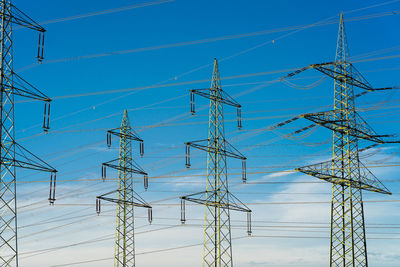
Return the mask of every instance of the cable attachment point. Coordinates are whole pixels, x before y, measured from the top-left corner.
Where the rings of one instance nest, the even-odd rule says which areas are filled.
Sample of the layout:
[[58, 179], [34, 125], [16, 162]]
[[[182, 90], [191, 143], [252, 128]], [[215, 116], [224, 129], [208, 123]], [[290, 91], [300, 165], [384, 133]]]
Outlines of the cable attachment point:
[[185, 201], [182, 197], [181, 200], [181, 224], [185, 224], [186, 223], [185, 208]]
[[237, 124], [238, 130], [241, 130], [242, 128], [241, 111], [241, 107], [240, 105], [237, 109]]
[[186, 162], [185, 164], [186, 168], [190, 168], [191, 167], [190, 160], [190, 145], [189, 143], [185, 143], [186, 151]]
[[46, 100], [45, 103], [44, 110], [43, 125], [42, 127], [44, 131], [45, 132], [47, 133], [50, 128], [49, 126], [50, 116], [50, 100]]
[[54, 205], [55, 200], [56, 200], [55, 196], [56, 184], [56, 172], [51, 172], [50, 182], [50, 186], [49, 199], [48, 198], [50, 205]]
[[195, 115], [195, 95], [193, 90], [190, 90], [190, 95], [191, 111], [191, 115]]
[[40, 31], [39, 34], [38, 44], [37, 59], [39, 63], [42, 63], [44, 58], [44, 47], [45, 33], [44, 31]]

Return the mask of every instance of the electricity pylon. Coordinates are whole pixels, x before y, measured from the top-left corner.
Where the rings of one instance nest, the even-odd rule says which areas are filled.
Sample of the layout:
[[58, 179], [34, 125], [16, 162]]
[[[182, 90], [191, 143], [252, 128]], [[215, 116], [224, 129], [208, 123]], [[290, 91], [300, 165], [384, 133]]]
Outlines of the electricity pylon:
[[[382, 88], [374, 89], [351, 63], [348, 48], [343, 18], [341, 13], [335, 61], [321, 64], [314, 64], [289, 74], [282, 79], [291, 77], [307, 69], [315, 69], [334, 79], [334, 109], [330, 111], [300, 115], [316, 124], [325, 127], [333, 131], [333, 158], [328, 161], [298, 168], [296, 170], [332, 183], [331, 220], [330, 251], [330, 267], [364, 267], [368, 266], [367, 249], [364, 218], [364, 212], [362, 196], [362, 190], [391, 195], [390, 191], [360, 162], [359, 153], [364, 149], [359, 149], [358, 143], [359, 139], [371, 141], [378, 144], [389, 143], [398, 143], [398, 141], [392, 141], [384, 140], [390, 135], [378, 135], [362, 118], [356, 111], [354, 99], [368, 92], [392, 88]], [[366, 90], [365, 92], [355, 95], [354, 87]]]
[[118, 189], [101, 195], [96, 197], [96, 210], [99, 215], [101, 211], [101, 200], [112, 202], [117, 204], [115, 245], [114, 264], [115, 267], [135, 267], [134, 224], [134, 206], [148, 208], [148, 219], [151, 224], [152, 218], [152, 207], [141, 198], [133, 189], [133, 180], [132, 173], [139, 174], [144, 176], [144, 186], [147, 191], [148, 181], [147, 173], [138, 165], [134, 161], [132, 155], [132, 141], [137, 141], [140, 145], [140, 154], [143, 155], [144, 150], [143, 142], [130, 126], [127, 110], [125, 110], [120, 128], [113, 129], [107, 131], [107, 144], [110, 148], [112, 135], [114, 135], [120, 138], [119, 153], [119, 158], [102, 164], [102, 178], [106, 179], [106, 166], [118, 170]]
[[246, 158], [225, 139], [223, 105], [226, 104], [237, 108], [238, 120], [238, 128], [241, 128], [240, 110], [241, 106], [235, 100], [222, 90], [217, 60], [215, 58], [211, 87], [204, 89], [199, 89], [191, 90], [191, 113], [195, 114], [194, 103], [194, 98], [195, 94], [210, 99], [208, 139], [188, 142], [186, 143], [186, 166], [190, 168], [190, 146], [207, 152], [207, 172], [206, 191], [181, 197], [181, 222], [185, 223], [186, 219], [185, 212], [185, 200], [206, 206], [205, 211], [204, 239], [203, 256], [203, 266], [222, 267], [229, 266], [233, 266], [232, 255], [231, 237], [230, 216], [230, 210], [247, 212], [248, 216], [248, 234], [251, 234], [250, 218], [251, 210], [246, 206], [228, 190], [227, 164], [226, 157], [231, 157], [242, 160], [242, 165], [243, 181], [246, 181], [245, 163]]
[[11, 267], [18, 266], [17, 222], [16, 169], [18, 167], [34, 170], [51, 172], [49, 201], [52, 205], [55, 200], [55, 196], [56, 170], [17, 143], [15, 139], [14, 114], [14, 96], [21, 96], [36, 100], [40, 100], [45, 102], [44, 122], [43, 127], [44, 131], [48, 131], [49, 127], [50, 104], [51, 100], [37, 89], [19, 76], [13, 70], [13, 33], [12, 29], [13, 25], [17, 25], [35, 30], [39, 32], [39, 45], [37, 58], [40, 63], [43, 59], [43, 55], [44, 35], [45, 29], [35, 22], [12, 4], [10, 0], [0, 0], [1, 19], [0, 24], [1, 29], [0, 48], [1, 61], [0, 72], [0, 79], [1, 93], [0, 100], [1, 104], [0, 157], [0, 168], [1, 172], [0, 181], [0, 267]]

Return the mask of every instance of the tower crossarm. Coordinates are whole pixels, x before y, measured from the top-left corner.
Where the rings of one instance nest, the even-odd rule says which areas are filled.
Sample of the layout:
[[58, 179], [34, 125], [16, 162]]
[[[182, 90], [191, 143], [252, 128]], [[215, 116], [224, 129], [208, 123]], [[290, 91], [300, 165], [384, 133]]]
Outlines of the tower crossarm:
[[330, 111], [304, 114], [301, 116], [317, 124], [325, 127], [334, 131], [337, 131], [344, 134], [348, 134], [355, 137], [362, 139], [371, 141], [379, 143], [386, 143], [382, 138], [390, 136], [388, 135], [378, 135], [362, 118], [357, 112], [356, 115], [356, 123], [355, 127], [347, 124], [345, 120], [336, 119], [341, 117], [338, 110], [332, 110]]
[[34, 30], [39, 32], [37, 58], [39, 62], [42, 62], [44, 58], [44, 34], [46, 31], [44, 28], [23, 12], [15, 6], [10, 3], [9, 4], [4, 6], [4, 7], [1, 11], [0, 16], [10, 23]]
[[[210, 139], [205, 139], [203, 140], [202, 140], [187, 142], [184, 144], [188, 147], [191, 147], [196, 148], [203, 151], [212, 153], [216, 153], [224, 155], [228, 157], [244, 160], [248, 159], [242, 154], [227, 141], [225, 139], [221, 140], [218, 140], [219, 144], [222, 144], [219, 146], [209, 146]], [[215, 142], [217, 142], [218, 141], [216, 139]]]
[[113, 135], [119, 137], [120, 139], [124, 139], [132, 141], [136, 141], [139, 142], [140, 154], [142, 157], [144, 154], [144, 142], [133, 129], [129, 126], [128, 125], [126, 130], [122, 130], [123, 127], [121, 127], [113, 129], [107, 131], [107, 145], [110, 149], [112, 140], [111, 136]]
[[[374, 89], [357, 69], [349, 62], [327, 62], [329, 63], [312, 64], [310, 67], [317, 70], [330, 77], [340, 82], [344, 82], [344, 81], [348, 84], [362, 89], [369, 90], [373, 91]], [[346, 68], [346, 71], [341, 70]]]
[[[294, 76], [309, 69], [315, 69], [324, 74], [340, 82], [345, 82], [350, 85], [366, 90], [368, 92], [363, 92], [356, 95], [355, 98], [356, 98], [365, 94], [372, 91], [380, 91], [398, 89], [398, 86], [387, 87], [377, 88], [373, 88], [360, 72], [356, 69], [352, 63], [348, 62], [329, 62], [325, 63], [312, 64], [306, 67], [301, 68], [284, 76], [280, 78], [281, 81]], [[340, 71], [342, 65], [346, 65], [350, 71], [345, 73], [344, 71]]]
[[141, 142], [143, 142], [143, 138], [142, 140], [132, 129], [128, 129], [128, 131], [125, 135], [125, 133], [121, 133], [121, 127], [119, 128], [112, 129], [107, 131], [107, 135], [108, 134], [114, 135], [121, 138], [124, 137], [125, 139], [125, 137], [130, 140]]
[[[242, 160], [242, 180], [244, 183], [247, 181], [246, 166], [246, 162], [247, 158], [242, 154], [227, 141], [225, 139], [219, 140], [221, 139], [215, 140], [205, 139], [203, 140], [193, 141], [185, 143], [186, 149], [186, 168], [190, 168], [191, 164], [190, 157], [190, 147], [192, 147], [204, 151], [208, 153], [218, 154], [222, 156], [234, 158]], [[219, 145], [210, 146], [211, 141], [218, 143]]]
[[220, 88], [217, 88], [220, 93], [218, 96], [211, 94], [211, 90], [213, 90], [212, 88], [206, 88], [204, 89], [194, 89], [190, 90], [191, 95], [195, 94], [203, 97], [207, 99], [219, 101], [220, 102], [237, 108], [241, 108], [241, 105], [228, 94]]
[[122, 199], [117, 197], [112, 197], [116, 194], [123, 194], [122, 190], [116, 190], [109, 192], [96, 197], [96, 210], [99, 215], [101, 212], [101, 202], [102, 200], [120, 205], [124, 205], [131, 206], [147, 208], [149, 212], [148, 215], [148, 219], [151, 224], [152, 220], [152, 206], [148, 203], [138, 194], [134, 191], [132, 189], [131, 199], [127, 200]]
[[51, 102], [51, 99], [39, 90], [34, 86], [22, 78], [22, 77], [15, 73], [13, 73], [13, 83], [12, 88], [8, 85], [4, 85], [4, 90], [10, 89], [13, 94], [15, 95], [37, 100], [48, 102]]
[[15, 95], [24, 97], [35, 100], [43, 101], [45, 102], [44, 111], [43, 124], [43, 128], [46, 132], [50, 129], [49, 125], [50, 121], [50, 104], [52, 100], [46, 95], [39, 90], [34, 86], [22, 78], [22, 77], [15, 73], [11, 73], [13, 74], [13, 83], [9, 84], [7, 83], [3, 84], [3, 90]]
[[211, 88], [201, 89], [191, 89], [190, 91], [191, 113], [193, 116], [195, 113], [195, 95], [198, 95], [217, 103], [225, 104], [231, 106], [236, 107], [237, 111], [237, 126], [239, 130], [242, 128], [241, 113], [241, 105], [228, 94], [224, 91], [222, 89], [219, 85], [213, 85], [215, 86]]
[[56, 174], [57, 170], [47, 163], [14, 141], [15, 152], [15, 156], [8, 153], [1, 157], [1, 166], [7, 166], [7, 168], [14, 167], [18, 168], [22, 168], [31, 170], [47, 172], [51, 173], [50, 181], [50, 185], [49, 200], [50, 204], [54, 204], [55, 200]]
[[11, 4], [10, 5], [11, 12], [5, 12], [0, 14], [0, 15], [4, 15], [5, 18], [15, 24], [24, 27], [41, 32], [45, 32], [46, 30], [26, 14], [19, 9], [15, 6], [15, 5]]
[[[295, 170], [318, 178], [334, 184], [349, 186], [360, 189], [368, 191], [391, 195], [391, 192], [380, 182], [378, 178], [373, 175], [371, 171], [364, 165], [360, 162], [359, 174], [350, 175], [350, 177], [359, 177], [359, 180], [350, 179], [346, 176], [340, 176], [340, 174], [343, 174], [343, 169], [347, 167], [345, 166], [341, 168], [337, 167], [342, 165], [341, 160], [330, 160], [325, 162], [324, 162], [297, 168]], [[353, 171], [357, 171], [356, 169]]]
[[[119, 163], [119, 159], [115, 159], [110, 161], [109, 161], [102, 164], [104, 170], [105, 167], [107, 167], [115, 169], [122, 172], [140, 174], [145, 176], [149, 175], [132, 159], [132, 163], [131, 166], [121, 166]], [[104, 172], [103, 177], [105, 177], [105, 173]]]
[[[312, 64], [306, 67], [304, 67], [288, 74], [280, 79], [283, 80], [294, 76], [309, 69], [315, 69], [332, 78], [339, 81], [345, 81], [349, 84], [363, 89], [371, 91], [375, 90], [355, 67], [351, 63], [347, 62], [329, 62], [325, 63]], [[351, 68], [349, 73], [345, 73], [338, 70], [342, 69], [339, 67], [344, 66]]]
[[152, 208], [152, 206], [150, 205], [141, 198], [137, 193], [133, 191], [134, 192], [133, 199], [131, 200], [125, 200], [106, 196], [118, 193], [119, 193], [123, 190], [115, 190], [110, 192], [109, 192], [96, 197], [98, 199], [105, 200], [113, 203], [120, 204], [125, 204], [140, 207], [148, 208]]
[[222, 208], [222, 209], [226, 209], [244, 212], [251, 212], [251, 209], [250, 209], [230, 192], [227, 192], [229, 200], [229, 202], [225, 203], [224, 201], [216, 202], [215, 201], [215, 195], [220, 194], [219, 190], [215, 190], [211, 191], [205, 191], [188, 195], [179, 198], [182, 200], [187, 201], [188, 201], [203, 205]]
[[[181, 201], [181, 222], [183, 225], [186, 221], [185, 201], [187, 201], [198, 204], [219, 209], [239, 211], [240, 212], [247, 212], [247, 231], [250, 236], [251, 234], [251, 214], [252, 210], [249, 208], [234, 195], [230, 191], [222, 192], [219, 190], [206, 191], [195, 193], [180, 197]], [[222, 194], [226, 195], [224, 199], [228, 201], [224, 201], [217, 196]], [[216, 202], [216, 199], [220, 200]]]
[[51, 172], [57, 172], [57, 170], [23, 147], [17, 143], [15, 143], [16, 150], [15, 152], [16, 156], [14, 159], [10, 159], [6, 157], [2, 159], [2, 164], [7, 164], [7, 162], [11, 162], [12, 161], [15, 167], [19, 167], [27, 169], [42, 171]]

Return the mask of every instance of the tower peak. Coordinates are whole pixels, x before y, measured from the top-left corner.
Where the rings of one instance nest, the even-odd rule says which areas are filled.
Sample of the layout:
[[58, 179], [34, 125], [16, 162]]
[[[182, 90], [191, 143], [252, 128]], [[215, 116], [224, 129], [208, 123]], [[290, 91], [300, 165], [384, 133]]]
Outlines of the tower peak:
[[347, 38], [345, 30], [343, 15], [343, 12], [341, 12], [340, 15], [339, 28], [337, 42], [337, 46], [336, 53], [335, 62], [345, 62], [350, 60], [349, 50], [348, 49]]

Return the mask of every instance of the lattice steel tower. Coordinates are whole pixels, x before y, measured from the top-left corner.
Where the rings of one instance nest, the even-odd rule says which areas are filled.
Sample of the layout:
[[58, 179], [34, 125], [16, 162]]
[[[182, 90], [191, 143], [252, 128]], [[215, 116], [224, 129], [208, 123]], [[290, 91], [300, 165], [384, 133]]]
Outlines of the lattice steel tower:
[[147, 173], [133, 160], [132, 151], [132, 141], [137, 141], [140, 145], [140, 154], [143, 155], [143, 142], [130, 126], [127, 110], [125, 110], [120, 128], [113, 129], [107, 131], [107, 144], [110, 148], [112, 135], [120, 137], [119, 152], [119, 158], [102, 164], [102, 178], [106, 179], [106, 166], [118, 170], [118, 189], [113, 191], [96, 197], [96, 210], [99, 215], [101, 211], [101, 200], [117, 203], [116, 224], [114, 266], [119, 267], [131, 267], [135, 266], [135, 253], [134, 230], [134, 206], [140, 207], [144, 207], [148, 209], [148, 217], [150, 224], [152, 220], [152, 207], [143, 200], [133, 189], [133, 178], [132, 174], [139, 174], [144, 176], [144, 186], [147, 191], [148, 181]]
[[[330, 267], [337, 267], [363, 267], [368, 266], [367, 249], [365, 230], [362, 190], [366, 190], [386, 194], [391, 194], [388, 189], [360, 162], [358, 140], [362, 139], [374, 142], [378, 144], [387, 143], [395, 143], [399, 142], [383, 140], [390, 135], [378, 135], [361, 117], [357, 112], [355, 106], [355, 98], [372, 91], [391, 89], [387, 88], [374, 89], [355, 68], [350, 61], [343, 19], [343, 15], [341, 13], [335, 62], [310, 65], [286, 76], [283, 80], [310, 68], [313, 68], [334, 79], [334, 109], [330, 111], [305, 114], [301, 116], [317, 124], [325, 127], [333, 131], [333, 155], [332, 160], [299, 168], [296, 170], [332, 183], [331, 220], [330, 255]], [[355, 95], [353, 86], [367, 91]]]
[[1, 106], [0, 155], [0, 167], [1, 171], [0, 182], [0, 267], [11, 267], [18, 266], [17, 222], [16, 167], [42, 171], [51, 172], [50, 189], [49, 201], [52, 205], [55, 200], [55, 175], [57, 171], [52, 167], [35, 156], [16, 142], [15, 138], [14, 115], [14, 95], [37, 100], [45, 101], [45, 111], [43, 128], [46, 132], [49, 129], [50, 99], [18, 75], [13, 70], [13, 37], [12, 29], [13, 25], [17, 25], [35, 30], [39, 32], [39, 44], [37, 57], [40, 63], [43, 59], [43, 46], [45, 29], [35, 22], [12, 4], [10, 0], [0, 0], [1, 19], [0, 24], [1, 24], [0, 53], [1, 57], [0, 68], [0, 84], [1, 88], [0, 97]]
[[250, 218], [251, 210], [247, 207], [228, 190], [227, 164], [226, 157], [232, 157], [242, 160], [242, 165], [243, 181], [246, 182], [245, 164], [246, 158], [230, 144], [225, 138], [223, 105], [226, 104], [237, 108], [238, 120], [238, 128], [241, 128], [240, 110], [241, 106], [235, 100], [222, 90], [217, 60], [215, 59], [211, 88], [191, 90], [191, 113], [195, 114], [194, 103], [194, 98], [195, 94], [210, 99], [208, 139], [189, 142], [186, 143], [186, 166], [190, 168], [190, 146], [207, 152], [207, 172], [206, 191], [181, 197], [181, 220], [184, 224], [186, 220], [185, 211], [185, 200], [199, 204], [205, 205], [204, 245], [203, 250], [203, 266], [218, 267], [233, 266], [232, 255], [231, 237], [230, 216], [230, 210], [234, 210], [247, 212], [248, 216], [248, 234], [251, 234]]

